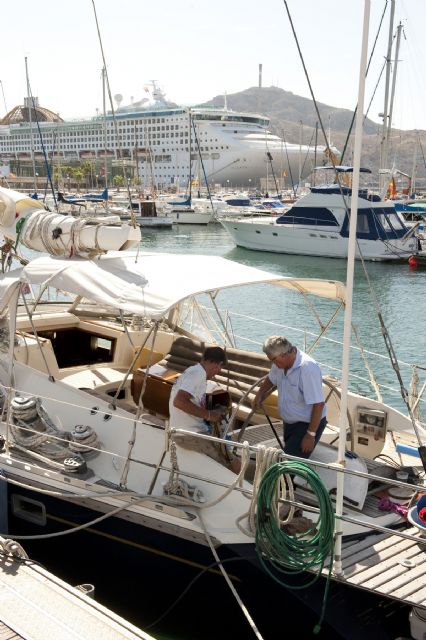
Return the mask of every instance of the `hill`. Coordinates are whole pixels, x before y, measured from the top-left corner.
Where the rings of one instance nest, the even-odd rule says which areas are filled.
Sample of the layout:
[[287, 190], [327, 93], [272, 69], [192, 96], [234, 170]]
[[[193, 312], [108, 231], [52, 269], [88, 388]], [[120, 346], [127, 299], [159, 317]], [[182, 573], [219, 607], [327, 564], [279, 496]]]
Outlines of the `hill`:
[[[228, 95], [227, 100], [228, 107], [235, 110], [259, 113], [270, 118], [270, 130], [289, 142], [314, 145], [315, 141], [315, 127], [318, 120], [313, 101], [277, 87], [252, 87], [241, 92]], [[407, 131], [392, 129], [390, 143], [389, 155], [390, 163], [404, 173], [412, 175], [415, 149], [418, 138], [425, 140], [424, 148], [426, 151], [426, 131]], [[352, 111], [318, 103], [318, 108], [326, 133], [330, 129], [331, 142], [342, 152], [353, 115]], [[371, 169], [377, 181], [380, 159], [381, 126], [366, 117], [364, 125], [364, 132], [361, 164]], [[426, 187], [426, 171], [422, 148], [417, 150], [416, 174], [416, 184], [420, 187]], [[353, 159], [353, 132], [344, 159], [344, 164], [351, 164]], [[225, 97], [221, 95], [204, 104], [208, 106], [223, 107]], [[406, 178], [400, 178], [398, 182], [401, 188], [408, 186]], [[318, 144], [324, 144], [323, 134], [318, 130]]]

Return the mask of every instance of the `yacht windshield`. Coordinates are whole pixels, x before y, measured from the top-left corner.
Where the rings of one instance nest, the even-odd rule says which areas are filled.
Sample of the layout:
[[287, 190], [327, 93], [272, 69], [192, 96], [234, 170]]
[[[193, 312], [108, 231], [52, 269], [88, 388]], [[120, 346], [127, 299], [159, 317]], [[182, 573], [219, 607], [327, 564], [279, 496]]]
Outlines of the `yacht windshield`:
[[374, 211], [377, 218], [386, 233], [405, 232], [406, 230], [403, 224], [396, 211], [392, 208], [383, 208]]

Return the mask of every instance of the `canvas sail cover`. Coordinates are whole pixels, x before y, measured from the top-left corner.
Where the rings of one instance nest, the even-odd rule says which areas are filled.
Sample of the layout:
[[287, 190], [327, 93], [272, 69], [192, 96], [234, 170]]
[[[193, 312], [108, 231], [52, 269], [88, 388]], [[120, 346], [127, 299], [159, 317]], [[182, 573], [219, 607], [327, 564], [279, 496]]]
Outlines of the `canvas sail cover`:
[[47, 256], [32, 261], [22, 270], [21, 281], [34, 285], [44, 285], [53, 287], [100, 304], [154, 319], [165, 317], [170, 310], [183, 300], [200, 293], [217, 291], [221, 289], [255, 283], [268, 283], [305, 293], [341, 301], [345, 301], [345, 286], [338, 281], [303, 278], [291, 278], [261, 270], [215, 256], [178, 255], [174, 254], [139, 254], [137, 260], [135, 254], [114, 252], [93, 260], [73, 258], [69, 260]]

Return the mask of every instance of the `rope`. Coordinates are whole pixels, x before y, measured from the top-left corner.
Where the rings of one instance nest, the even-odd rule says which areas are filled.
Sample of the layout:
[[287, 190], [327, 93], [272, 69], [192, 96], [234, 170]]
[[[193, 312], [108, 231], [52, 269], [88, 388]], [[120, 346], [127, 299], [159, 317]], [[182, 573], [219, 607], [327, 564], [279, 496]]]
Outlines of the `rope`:
[[[236, 520], [236, 524], [240, 531], [246, 535], [251, 537], [255, 537], [256, 527], [256, 508], [259, 488], [263, 475], [270, 466], [277, 463], [278, 459], [281, 455], [281, 450], [272, 447], [268, 448], [262, 445], [259, 445], [256, 457], [256, 467], [253, 481], [252, 490], [251, 501], [249, 509], [246, 513], [242, 515]], [[247, 519], [248, 527], [244, 527], [240, 524], [243, 519]], [[294, 507], [291, 507], [289, 518], [293, 517]]]
[[244, 604], [235, 588], [222, 564], [208, 532], [200, 512], [199, 514], [199, 518], [203, 528], [209, 546], [222, 574], [237, 602], [242, 612], [246, 618], [253, 632], [259, 640], [263, 640], [263, 639], [249, 612], [247, 608]]
[[[184, 506], [197, 506], [198, 509], [209, 509], [224, 500], [237, 486], [242, 487], [243, 480], [250, 460], [250, 448], [248, 442], [244, 442], [241, 451], [241, 468], [239, 473], [222, 494], [210, 501], [198, 505], [195, 501], [200, 502], [203, 498], [200, 491], [185, 482], [179, 478], [179, 468], [177, 460], [176, 444], [173, 439], [174, 429], [171, 428], [170, 441], [171, 469], [169, 479], [164, 488], [165, 494], [172, 499], [176, 496], [179, 505]], [[192, 499], [184, 494], [189, 488], [189, 496], [193, 495]], [[223, 440], [224, 443], [229, 444], [229, 440]], [[201, 440], [203, 435], [199, 434]]]
[[[324, 616], [333, 564], [334, 530], [334, 516], [332, 503], [329, 495], [318, 474], [304, 463], [293, 461], [286, 461], [275, 464], [268, 469], [261, 480], [258, 492], [256, 528], [256, 549], [261, 564], [265, 570], [276, 582], [289, 589], [301, 589], [313, 585], [320, 577], [326, 561], [330, 557], [329, 568], [319, 621], [313, 630], [315, 634], [319, 633]], [[307, 481], [317, 498], [319, 509], [319, 517], [315, 526], [298, 536], [291, 536], [282, 530], [279, 514], [279, 486], [282, 492], [287, 483], [291, 484], [290, 476], [298, 476]], [[315, 576], [302, 585], [291, 584], [283, 576], [296, 576], [315, 568]]]
[[7, 556], [12, 557], [23, 560], [28, 560], [29, 557], [26, 552], [21, 545], [12, 539], [8, 539], [0, 537], [0, 553]]
[[[132, 496], [126, 497], [127, 503], [119, 506], [108, 512], [88, 522], [82, 524], [62, 531], [45, 534], [31, 535], [13, 535], [13, 538], [20, 540], [32, 540], [47, 539], [65, 536], [91, 527], [113, 516], [126, 509], [130, 506], [134, 506], [142, 503], [148, 500], [152, 500], [152, 496], [144, 496], [134, 501]], [[2, 536], [7, 537], [9, 534], [3, 532]]]

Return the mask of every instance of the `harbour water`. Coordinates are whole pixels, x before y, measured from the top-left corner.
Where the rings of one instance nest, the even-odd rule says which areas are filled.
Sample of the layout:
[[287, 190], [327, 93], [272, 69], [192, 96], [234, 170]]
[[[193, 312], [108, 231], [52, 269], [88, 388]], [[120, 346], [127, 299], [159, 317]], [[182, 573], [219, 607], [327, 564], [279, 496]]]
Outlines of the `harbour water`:
[[[144, 629], [164, 614], [173, 603], [162, 598], [163, 581], [173, 581], [177, 601], [184, 591], [200, 573], [199, 578], [171, 611], [156, 625], [148, 631], [161, 640], [207, 640], [254, 636], [222, 577], [218, 574], [216, 591], [205, 591], [201, 567], [193, 567], [184, 575], [180, 575], [179, 563], [171, 563], [169, 558], [147, 554], [147, 562], [136, 569], [126, 557], [125, 549], [121, 558], [106, 555], [100, 537], [96, 548], [92, 548], [89, 534], [83, 532], [45, 542], [35, 541], [24, 545], [30, 555], [73, 584], [92, 582], [95, 586], [95, 595], [100, 601]], [[184, 225], [167, 229], [143, 231], [142, 247], [145, 251], [218, 255], [290, 277], [314, 277], [346, 281], [346, 261], [262, 253], [236, 248], [223, 228], [218, 223], [206, 226]], [[425, 285], [426, 272], [409, 270], [408, 264], [367, 263], [368, 272], [385, 322], [389, 330], [406, 386], [409, 382], [412, 363], [425, 364], [424, 323], [426, 304], [422, 296]], [[218, 307], [230, 307], [232, 329], [239, 347], [260, 351], [263, 339], [273, 333], [285, 333], [301, 348], [312, 340], [315, 324], [307, 307], [300, 295], [263, 285], [258, 285], [240, 290], [227, 291], [218, 301]], [[382, 357], [367, 356], [385, 398], [393, 406], [404, 410], [395, 375], [390, 366], [368, 285], [359, 262], [356, 266], [353, 317], [364, 347], [370, 352], [378, 353]], [[294, 597], [292, 601], [283, 589], [282, 603], [265, 601], [265, 607], [271, 607], [271, 627], [262, 631], [265, 640], [287, 633], [297, 623], [302, 637], [336, 638], [325, 626], [319, 636], [314, 636], [311, 631], [319, 618]], [[408, 635], [408, 609], [402, 606], [395, 614], [384, 601], [377, 599], [376, 607], [366, 602], [364, 619], [369, 616], [380, 621], [375, 635], [360, 631], [359, 637], [380, 639]], [[316, 349], [314, 356], [322, 363], [324, 372], [339, 376], [342, 352], [343, 313], [326, 335], [328, 340]], [[372, 390], [359, 353], [355, 349], [351, 358], [351, 387], [370, 394]], [[336, 305], [330, 301], [319, 300], [317, 307], [324, 322], [329, 317]], [[340, 598], [336, 585], [332, 583], [330, 597]], [[262, 586], [256, 585], [257, 592], [262, 593]], [[353, 597], [365, 598], [362, 592]], [[69, 528], [64, 520], [63, 528]]]

